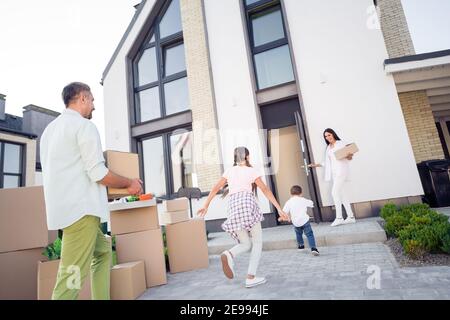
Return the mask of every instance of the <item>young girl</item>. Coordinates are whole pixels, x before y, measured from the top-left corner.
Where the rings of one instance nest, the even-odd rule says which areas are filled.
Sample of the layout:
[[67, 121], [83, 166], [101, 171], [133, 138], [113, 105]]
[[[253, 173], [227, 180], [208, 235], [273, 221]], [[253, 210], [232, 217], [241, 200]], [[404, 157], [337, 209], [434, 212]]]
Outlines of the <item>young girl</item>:
[[203, 207], [198, 211], [198, 215], [202, 217], [206, 215], [210, 202], [219, 191], [228, 183], [228, 189], [223, 196], [230, 195], [228, 210], [228, 218], [222, 225], [223, 230], [230, 233], [233, 238], [238, 241], [238, 244], [221, 254], [222, 265], [225, 276], [231, 280], [234, 276], [234, 258], [240, 254], [251, 250], [248, 274], [245, 283], [247, 288], [259, 285], [266, 282], [265, 277], [256, 277], [256, 272], [259, 262], [262, 250], [262, 234], [261, 223], [264, 219], [255, 196], [257, 187], [259, 187], [264, 194], [277, 209], [282, 219], [288, 219], [288, 216], [282, 211], [281, 207], [271, 192], [261, 179], [261, 174], [250, 165], [248, 148], [243, 147], [239, 147], [234, 150], [234, 166], [226, 170], [221, 178], [211, 191]]

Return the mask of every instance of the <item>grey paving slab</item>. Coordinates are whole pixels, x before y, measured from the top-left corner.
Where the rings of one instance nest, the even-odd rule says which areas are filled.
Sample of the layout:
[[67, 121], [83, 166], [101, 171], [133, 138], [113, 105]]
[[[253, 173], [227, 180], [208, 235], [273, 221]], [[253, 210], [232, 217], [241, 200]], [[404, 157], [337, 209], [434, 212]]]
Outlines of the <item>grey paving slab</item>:
[[[263, 252], [257, 275], [267, 277], [267, 284], [248, 289], [243, 286], [248, 266], [249, 254], [239, 255], [235, 261], [236, 278], [230, 280], [223, 275], [219, 255], [210, 255], [210, 268], [168, 275], [168, 284], [148, 289], [140, 298], [153, 300], [178, 299], [211, 300], [250, 300], [254, 299], [269, 300], [287, 299], [291, 300], [342, 299], [386, 300], [403, 299], [413, 300], [418, 299], [450, 299], [450, 266], [400, 268], [387, 246], [382, 243], [364, 243], [347, 245], [331, 246], [320, 248], [321, 255], [317, 257], [311, 255], [307, 250], [300, 252], [296, 249], [271, 250]], [[366, 282], [372, 274], [368, 268], [375, 266], [380, 270], [380, 289], [369, 289]]]

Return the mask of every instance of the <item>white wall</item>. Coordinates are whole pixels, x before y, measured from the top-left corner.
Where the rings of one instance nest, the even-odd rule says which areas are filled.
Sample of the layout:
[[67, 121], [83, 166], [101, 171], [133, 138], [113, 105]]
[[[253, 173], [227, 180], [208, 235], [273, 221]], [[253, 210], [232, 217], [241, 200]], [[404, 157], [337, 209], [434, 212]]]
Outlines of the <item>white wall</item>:
[[[240, 5], [240, 0], [219, 1], [215, 0], [204, 0], [212, 72], [213, 78], [221, 145], [224, 167], [226, 169], [233, 165], [233, 149], [238, 146], [246, 146], [250, 152], [250, 160], [253, 166], [264, 172], [263, 161], [264, 157], [261, 142], [259, 113], [251, 77], [249, 61], [247, 53], [245, 36], [246, 32], [244, 28], [242, 12]], [[270, 204], [260, 191], [259, 196], [261, 208], [264, 213], [270, 212]], [[226, 211], [216, 217], [226, 218]]]
[[104, 96], [105, 141], [105, 145], [106, 149], [128, 152], [130, 151], [130, 136], [128, 104], [126, 61], [126, 56], [142, 28], [155, 3], [155, 0], [147, 0], [144, 7], [127, 37], [112, 65], [103, 82]]
[[[349, 186], [350, 202], [356, 202], [419, 195], [423, 193], [394, 82], [392, 76], [386, 75], [383, 69], [383, 61], [388, 58], [381, 30], [368, 28], [368, 23], [374, 17], [369, 13], [373, 0], [323, 0], [319, 1], [301, 0], [284, 0], [291, 37], [291, 45], [294, 53], [299, 80], [299, 85], [303, 98], [307, 124], [311, 141], [314, 159], [318, 162], [323, 160], [325, 145], [322, 136], [323, 130], [328, 127], [335, 129], [342, 139], [359, 144], [360, 151], [352, 162], [352, 182]], [[318, 168], [320, 190], [324, 205], [331, 205], [330, 184], [323, 182], [323, 170]]]

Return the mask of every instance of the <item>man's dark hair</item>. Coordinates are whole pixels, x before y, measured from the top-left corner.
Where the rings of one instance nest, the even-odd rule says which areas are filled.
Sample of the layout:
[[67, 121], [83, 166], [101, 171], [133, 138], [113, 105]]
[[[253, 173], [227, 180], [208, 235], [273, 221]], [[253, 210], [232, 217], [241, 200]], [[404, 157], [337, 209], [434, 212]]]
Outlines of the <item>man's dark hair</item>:
[[295, 185], [291, 187], [290, 191], [291, 195], [301, 195], [302, 193], [302, 188], [300, 186], [296, 185]]
[[66, 107], [82, 92], [90, 92], [90, 87], [87, 85], [83, 83], [79, 82], [74, 82], [65, 86], [62, 92], [62, 98]]

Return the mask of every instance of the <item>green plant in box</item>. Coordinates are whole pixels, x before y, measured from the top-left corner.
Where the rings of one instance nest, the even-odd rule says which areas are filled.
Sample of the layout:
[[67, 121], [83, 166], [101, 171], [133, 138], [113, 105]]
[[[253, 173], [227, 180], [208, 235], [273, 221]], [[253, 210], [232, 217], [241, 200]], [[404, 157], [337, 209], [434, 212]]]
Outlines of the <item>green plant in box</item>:
[[61, 246], [62, 242], [61, 238], [58, 237], [54, 242], [46, 247], [42, 253], [42, 254], [48, 258], [48, 260], [56, 260], [60, 259], [61, 255]]

